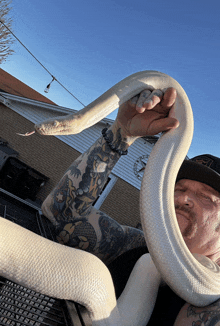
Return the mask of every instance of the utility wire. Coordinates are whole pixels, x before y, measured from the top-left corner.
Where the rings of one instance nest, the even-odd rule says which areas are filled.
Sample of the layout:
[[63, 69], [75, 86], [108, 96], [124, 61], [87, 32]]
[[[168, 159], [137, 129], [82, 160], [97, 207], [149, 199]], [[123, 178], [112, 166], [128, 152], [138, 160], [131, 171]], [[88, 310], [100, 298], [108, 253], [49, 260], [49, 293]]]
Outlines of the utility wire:
[[85, 105], [75, 96], [60, 82], [56, 79], [44, 65], [33, 55], [31, 51], [29, 51], [29, 50], [20, 40], [0, 19], [0, 21], [4, 26], [14, 37], [29, 53], [46, 71], [50, 74], [53, 79], [53, 80], [57, 81], [58, 85], [59, 83], [61, 87], [62, 87], [71, 95], [81, 104], [85, 107]]

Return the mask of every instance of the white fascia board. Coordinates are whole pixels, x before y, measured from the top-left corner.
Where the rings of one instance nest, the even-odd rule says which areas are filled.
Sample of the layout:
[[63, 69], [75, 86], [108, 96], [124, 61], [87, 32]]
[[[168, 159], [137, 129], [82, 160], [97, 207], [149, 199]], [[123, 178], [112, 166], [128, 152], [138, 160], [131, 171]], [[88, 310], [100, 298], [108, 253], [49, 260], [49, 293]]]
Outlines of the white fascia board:
[[[38, 101], [22, 97], [14, 95], [8, 93], [0, 92], [1, 97], [3, 97], [11, 101], [11, 105], [14, 102], [22, 103], [37, 107], [43, 108], [62, 113], [68, 113], [66, 114], [72, 113], [77, 111], [55, 105], [50, 104], [43, 102]], [[7, 107], [7, 104], [6, 105]]]
[[[12, 109], [13, 109], [16, 103], [14, 102], [17, 102], [21, 104], [27, 104], [31, 106], [38, 107], [42, 109], [45, 109], [60, 113], [60, 114], [67, 113], [65, 114], [70, 114], [79, 111], [72, 109], [68, 108], [50, 104], [47, 103], [34, 100], [18, 96], [3, 92], [0, 92], [0, 103], [2, 103], [6, 106]], [[112, 125], [111, 124], [115, 121], [107, 118], [105, 118], [98, 122], [100, 123]]]

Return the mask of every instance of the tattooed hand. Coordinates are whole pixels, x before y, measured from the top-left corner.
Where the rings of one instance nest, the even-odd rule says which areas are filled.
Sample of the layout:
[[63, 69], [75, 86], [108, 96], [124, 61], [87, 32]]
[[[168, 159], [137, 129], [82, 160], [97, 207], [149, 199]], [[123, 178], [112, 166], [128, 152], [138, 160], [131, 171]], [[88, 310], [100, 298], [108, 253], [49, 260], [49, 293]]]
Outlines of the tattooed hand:
[[138, 95], [127, 102], [120, 106], [116, 121], [115, 123], [120, 127], [122, 131], [122, 135], [125, 137], [138, 137], [150, 135], [154, 135], [160, 132], [179, 127], [179, 123], [177, 119], [173, 117], [172, 108], [175, 102], [176, 98], [176, 90], [173, 88], [168, 88], [164, 94], [159, 90], [145, 90]]

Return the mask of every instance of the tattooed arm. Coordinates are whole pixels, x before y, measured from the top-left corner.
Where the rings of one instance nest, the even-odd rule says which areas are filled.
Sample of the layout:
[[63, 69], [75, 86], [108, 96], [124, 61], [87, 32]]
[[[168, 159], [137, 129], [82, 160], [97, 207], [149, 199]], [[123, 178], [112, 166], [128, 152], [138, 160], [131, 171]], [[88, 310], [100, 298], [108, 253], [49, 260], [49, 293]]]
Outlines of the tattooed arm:
[[[100, 193], [106, 182], [111, 171], [121, 156], [116, 152], [111, 150], [103, 137], [100, 137], [90, 149], [79, 157], [69, 168], [51, 194], [47, 197], [42, 206], [42, 210], [45, 216], [49, 218], [56, 228], [57, 241], [66, 245], [86, 250], [95, 254], [106, 263], [110, 263], [114, 259], [122, 253], [128, 250], [145, 244], [143, 232], [133, 228], [122, 226], [102, 212], [96, 210], [92, 205]], [[175, 90], [167, 90], [164, 96], [156, 94], [155, 92], [145, 91], [138, 97], [129, 101], [120, 107], [117, 118], [107, 132], [107, 136], [117, 149], [126, 150], [139, 136], [155, 134], [168, 128], [174, 128], [175, 118], [166, 117], [175, 100]], [[145, 104], [146, 97], [148, 101]]]
[[[106, 182], [111, 171], [121, 156], [117, 153], [112, 151], [102, 136], [100, 137], [90, 149], [79, 157], [69, 168], [51, 194], [47, 197], [42, 206], [42, 210], [45, 216], [47, 216], [55, 226], [57, 241], [66, 245], [86, 250], [95, 254], [106, 263], [110, 262], [120, 254], [128, 249], [132, 246], [140, 246], [145, 244], [144, 237], [142, 231], [127, 227], [121, 225], [103, 213], [95, 209], [92, 205], [100, 193]], [[107, 132], [108, 137], [112, 140], [113, 145], [123, 150], [127, 149], [133, 141], [131, 138], [122, 138], [120, 129], [115, 122]]]
[[220, 324], [220, 300], [217, 300], [217, 301], [210, 305], [205, 307], [196, 307], [189, 304], [185, 304], [181, 310], [175, 322], [174, 326], [219, 326]]

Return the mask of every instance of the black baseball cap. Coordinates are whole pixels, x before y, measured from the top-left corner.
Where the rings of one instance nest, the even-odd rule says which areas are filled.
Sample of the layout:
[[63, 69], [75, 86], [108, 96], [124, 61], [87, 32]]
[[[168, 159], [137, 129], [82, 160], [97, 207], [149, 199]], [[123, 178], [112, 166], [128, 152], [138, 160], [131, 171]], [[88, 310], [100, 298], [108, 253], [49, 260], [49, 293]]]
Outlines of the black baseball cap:
[[193, 159], [185, 160], [180, 168], [176, 181], [177, 181], [181, 179], [188, 179], [198, 181], [206, 184], [210, 186], [216, 190], [220, 193], [220, 158], [214, 156], [209, 154], [204, 154], [191, 158]]

